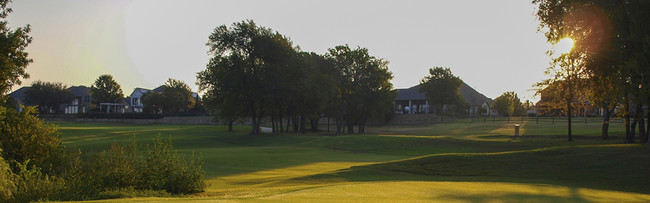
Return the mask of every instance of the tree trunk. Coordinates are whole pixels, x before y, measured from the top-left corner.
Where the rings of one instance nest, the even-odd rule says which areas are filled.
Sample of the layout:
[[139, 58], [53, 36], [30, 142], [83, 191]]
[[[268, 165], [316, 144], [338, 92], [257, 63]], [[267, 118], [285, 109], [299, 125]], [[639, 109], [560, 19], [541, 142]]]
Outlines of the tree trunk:
[[350, 134], [353, 134], [354, 132], [354, 124], [353, 122], [348, 120], [347, 122], [348, 132], [346, 133]]
[[305, 132], [306, 134], [306, 117], [304, 116], [300, 116], [300, 132], [304, 134]]
[[630, 123], [630, 115], [629, 110], [630, 112], [629, 103], [629, 96], [627, 92], [626, 92], [624, 96], [623, 108], [625, 111], [624, 119], [624, 123], [625, 127], [626, 135], [625, 143], [633, 143], [634, 141], [633, 135], [631, 134]]
[[299, 121], [298, 116], [294, 116], [296, 115], [292, 116], [292, 121], [293, 125], [292, 123], [293, 132], [296, 133], [299, 131]]
[[567, 117], [569, 120], [568, 125], [569, 123], [569, 141], [573, 141], [573, 137], [571, 135], [571, 104], [570, 99], [568, 103], [567, 101], [567, 109], [568, 109], [567, 113]]
[[229, 119], [228, 124], [228, 131], [231, 132], [233, 131], [233, 127], [234, 119]]
[[318, 125], [319, 119], [311, 119], [311, 131], [314, 132], [318, 132]]
[[605, 114], [603, 118], [603, 122], [602, 126], [601, 135], [603, 139], [609, 139], [608, 132], [608, 131], [610, 120], [611, 113], [612, 113], [614, 109], [611, 110], [607, 107], [605, 107]]

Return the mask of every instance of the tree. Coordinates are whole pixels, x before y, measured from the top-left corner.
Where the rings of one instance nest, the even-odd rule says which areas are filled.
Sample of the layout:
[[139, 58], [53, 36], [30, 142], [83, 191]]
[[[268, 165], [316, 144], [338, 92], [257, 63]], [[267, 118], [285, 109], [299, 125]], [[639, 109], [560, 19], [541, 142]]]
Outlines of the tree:
[[150, 113], [158, 114], [162, 114], [164, 109], [165, 103], [166, 103], [165, 98], [162, 93], [151, 91], [146, 92], [142, 97], [143, 108], [143, 112]]
[[506, 115], [510, 117], [514, 115], [516, 116], [520, 116], [524, 114], [525, 114], [526, 109], [518, 97], [517, 94], [511, 91], [512, 92], [506, 92], [501, 95], [494, 100], [494, 107], [500, 115]]
[[418, 91], [424, 94], [431, 104], [431, 105], [439, 107], [438, 113], [442, 113], [442, 106], [446, 104], [462, 104], [465, 102], [462, 96], [459, 91], [462, 84], [462, 80], [456, 76], [452, 74], [450, 68], [439, 67], [436, 67], [429, 69], [430, 75], [426, 76], [420, 81], [420, 85]]
[[[538, 7], [536, 14], [540, 23], [539, 30], [544, 32], [548, 42], [555, 43], [564, 38], [571, 38], [575, 43], [571, 52], [559, 56], [553, 60], [554, 66], [561, 68], [555, 73], [562, 73], [553, 80], [564, 81], [568, 98], [573, 96], [573, 87], [579, 87], [572, 82], [588, 78], [596, 89], [593, 100], [598, 102], [607, 109], [612, 108], [611, 104], [615, 101], [601, 95], [618, 95], [622, 97], [620, 111], [625, 120], [626, 132], [626, 142], [634, 142], [634, 124], [638, 123], [642, 141], [650, 130], [646, 131], [644, 127], [642, 105], [650, 101], [648, 85], [650, 72], [648, 68], [648, 49], [650, 42], [647, 35], [650, 31], [647, 25], [650, 21], [650, 16], [647, 11], [650, 7], [650, 2], [646, 1], [632, 0], [619, 1], [613, 0], [532, 0]], [[603, 122], [603, 131], [607, 129], [608, 117]], [[611, 83], [605, 84], [596, 80], [605, 80]], [[632, 115], [635, 119], [633, 124], [629, 121]], [[571, 105], [567, 104], [566, 109], [572, 109]], [[567, 102], [572, 101], [571, 97], [566, 99]], [[614, 89], [610, 85], [620, 86]], [[553, 81], [545, 83], [550, 85]]]
[[29, 78], [29, 74], [25, 70], [28, 64], [30, 64], [33, 60], [28, 57], [28, 53], [26, 51], [27, 46], [31, 43], [32, 39], [29, 35], [31, 28], [29, 24], [24, 27], [15, 28], [15, 30], [11, 29], [6, 19], [8, 14], [12, 12], [12, 9], [7, 7], [10, 1], [11, 0], [0, 0], [0, 48], [0, 61], [3, 61], [0, 65], [0, 95], [2, 95], [1, 101], [5, 101], [5, 95], [10, 91], [12, 86], [21, 84], [20, 78]]
[[[268, 113], [273, 93], [278, 89], [276, 84], [280, 82], [277, 77], [267, 77], [276, 72], [281, 72], [287, 68], [290, 60], [295, 53], [291, 41], [282, 35], [267, 28], [257, 26], [252, 20], [248, 20], [233, 24], [231, 29], [224, 25], [217, 27], [210, 36], [207, 45], [212, 58], [204, 71], [199, 72], [197, 76], [197, 83], [201, 91], [205, 91], [212, 102], [220, 102], [208, 106], [218, 107], [222, 112], [232, 106], [224, 106], [234, 103], [239, 103], [231, 107], [238, 107], [243, 106], [245, 110], [238, 108], [232, 109], [234, 114], [245, 117], [239, 113], [246, 112], [251, 120], [252, 129], [251, 134], [259, 134], [259, 128], [262, 120]], [[286, 80], [290, 83], [295, 81]]]
[[184, 82], [179, 80], [171, 79], [171, 78], [163, 85], [164, 91], [162, 95], [165, 101], [163, 109], [167, 112], [171, 112], [176, 113], [181, 112], [185, 112], [194, 107], [195, 103], [195, 99], [192, 94], [191, 88]]
[[117, 103], [121, 102], [124, 96], [120, 86], [113, 78], [111, 75], [105, 74], [107, 75], [102, 75], [97, 78], [94, 83], [90, 88], [90, 93], [92, 97], [92, 104], [97, 106], [101, 103]]
[[37, 105], [40, 113], [59, 113], [61, 105], [72, 102], [74, 99], [74, 97], [70, 91], [66, 86], [59, 82], [48, 82], [36, 81], [32, 83], [31, 88], [25, 91], [25, 104], [30, 106]]
[[388, 69], [388, 61], [372, 56], [368, 53], [368, 49], [359, 47], [353, 50], [347, 45], [341, 45], [329, 50], [327, 57], [334, 61], [334, 67], [337, 72], [335, 76], [337, 83], [337, 133], [341, 133], [341, 125], [344, 120], [348, 128], [348, 133], [353, 133], [355, 124], [359, 125], [359, 132], [364, 133], [365, 129], [365, 125], [369, 118], [374, 115], [382, 115], [390, 111], [396, 94], [390, 81], [393, 77], [391, 72]]

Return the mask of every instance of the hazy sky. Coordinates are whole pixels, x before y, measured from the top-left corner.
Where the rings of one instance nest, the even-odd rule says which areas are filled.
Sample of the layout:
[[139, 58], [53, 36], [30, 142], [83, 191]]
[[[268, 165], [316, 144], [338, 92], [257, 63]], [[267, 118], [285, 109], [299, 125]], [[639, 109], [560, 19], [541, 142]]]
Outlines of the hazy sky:
[[533, 14], [535, 9], [529, 0], [507, 0], [487, 1], [483, 0], [413, 1], [332, 1], [280, 1], [272, 0], [250, 1], [168, 1], [72, 0], [58, 1], [17, 0], [9, 5], [15, 11], [8, 16], [12, 27], [31, 24], [34, 41], [27, 49], [34, 61], [27, 70], [32, 76], [23, 83], [28, 86], [34, 80], [59, 81], [69, 85], [91, 85], [100, 74], [112, 74], [121, 85], [126, 96], [136, 87], [155, 88], [170, 78], [183, 80], [196, 91], [196, 73], [204, 69], [208, 59], [206, 43], [209, 35], [216, 26], [251, 19], [259, 25], [267, 27], [286, 35], [303, 50], [322, 54], [336, 45], [348, 44], [352, 47], [361, 46], [369, 49], [370, 54], [390, 61], [389, 68], [394, 74], [393, 84], [397, 88], [406, 88], [418, 84], [432, 66], [450, 67], [453, 73], [480, 92], [493, 99], [506, 91], [514, 91], [524, 99], [529, 99], [533, 94], [531, 85], [547, 77], [544, 73], [550, 59], [545, 53], [550, 47], [541, 33], [537, 33], [537, 22]]

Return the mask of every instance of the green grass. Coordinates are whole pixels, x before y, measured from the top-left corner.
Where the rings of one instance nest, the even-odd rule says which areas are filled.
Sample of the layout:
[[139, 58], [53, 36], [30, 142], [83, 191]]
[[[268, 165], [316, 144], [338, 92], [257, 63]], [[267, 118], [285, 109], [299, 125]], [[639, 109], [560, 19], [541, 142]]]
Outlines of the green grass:
[[[144, 125], [59, 123], [63, 132], [61, 138], [66, 146], [75, 146], [89, 153], [101, 151], [109, 147], [113, 142], [127, 144], [134, 136], [139, 144], [147, 144], [158, 134], [172, 137], [176, 150], [189, 156], [193, 152], [202, 154], [208, 187], [206, 192], [181, 198], [143, 198], [131, 200], [159, 200], [183, 202], [193, 200], [230, 200], [245, 201], [272, 200], [295, 201], [321, 200], [376, 201], [404, 200], [415, 201], [430, 200], [445, 201], [524, 201], [643, 202], [650, 201], [650, 192], [645, 188], [650, 177], [646, 170], [650, 168], [650, 145], [621, 145], [623, 129], [618, 123], [610, 127], [611, 140], [600, 140], [600, 125], [595, 118], [587, 124], [574, 123], [575, 142], [566, 142], [566, 126], [560, 118], [553, 123], [544, 121], [536, 125], [533, 117], [522, 124], [520, 120], [502, 121], [462, 120], [457, 122], [427, 126], [390, 126], [369, 128], [366, 135], [324, 136], [320, 134], [288, 134], [251, 136], [247, 134], [250, 128], [238, 125], [235, 132], [226, 132], [224, 126], [188, 125]], [[521, 123], [521, 137], [512, 137], [515, 123]], [[126, 199], [108, 201], [122, 202]]]

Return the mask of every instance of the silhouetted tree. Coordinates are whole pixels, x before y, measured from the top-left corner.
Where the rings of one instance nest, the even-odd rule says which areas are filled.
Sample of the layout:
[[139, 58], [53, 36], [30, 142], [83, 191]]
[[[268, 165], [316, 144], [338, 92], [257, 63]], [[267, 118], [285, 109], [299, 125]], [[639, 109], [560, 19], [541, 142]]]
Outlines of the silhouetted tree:
[[28, 54], [26, 51], [27, 46], [31, 43], [32, 39], [28, 34], [31, 30], [30, 24], [23, 27], [16, 28], [15, 30], [10, 28], [7, 20], [6, 19], [8, 14], [12, 12], [12, 9], [7, 7], [10, 1], [8, 0], [0, 0], [0, 48], [0, 61], [3, 61], [0, 64], [0, 102], [6, 99], [5, 95], [10, 91], [12, 86], [21, 84], [20, 78], [29, 78], [29, 74], [25, 72], [27, 65], [32, 62], [32, 59], [28, 58]]
[[124, 96], [120, 86], [113, 78], [111, 75], [105, 74], [107, 75], [102, 75], [97, 78], [94, 83], [90, 88], [90, 93], [92, 97], [91, 103], [96, 107], [101, 103], [117, 103], [121, 102]]
[[164, 106], [163, 108], [165, 112], [176, 113], [181, 112], [185, 112], [194, 107], [195, 103], [195, 99], [192, 94], [191, 88], [184, 82], [179, 80], [171, 79], [171, 77], [163, 86], [165, 90], [161, 93], [164, 99]]
[[39, 113], [59, 113], [61, 105], [72, 102], [74, 99], [74, 97], [70, 91], [66, 86], [59, 82], [48, 82], [36, 81], [32, 83], [31, 88], [25, 91], [24, 95], [25, 99], [25, 104], [31, 106], [38, 105]]
[[[453, 74], [449, 68], [439, 67], [436, 67], [429, 69], [430, 75], [426, 76], [420, 81], [420, 85], [418, 91], [424, 94], [429, 101], [431, 105], [437, 107], [442, 108], [443, 105], [448, 104], [452, 105], [457, 104], [462, 104], [465, 102], [462, 96], [459, 91], [462, 84], [462, 80]], [[441, 110], [437, 112], [439, 113], [443, 112]]]

